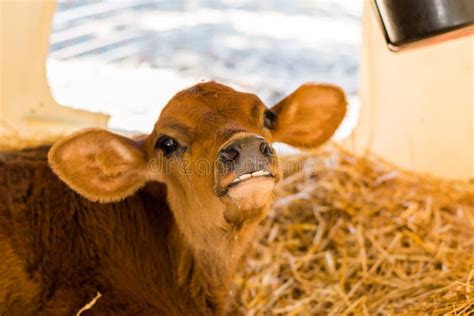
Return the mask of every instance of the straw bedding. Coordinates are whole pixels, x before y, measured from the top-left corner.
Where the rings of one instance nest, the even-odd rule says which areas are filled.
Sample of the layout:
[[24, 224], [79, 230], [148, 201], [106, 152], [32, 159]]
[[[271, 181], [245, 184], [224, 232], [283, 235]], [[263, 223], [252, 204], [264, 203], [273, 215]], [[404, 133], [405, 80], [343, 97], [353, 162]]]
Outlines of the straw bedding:
[[[264, 315], [466, 315], [474, 312], [474, 183], [448, 181], [402, 171], [373, 157], [360, 158], [333, 145], [328, 145], [314, 155], [282, 159], [286, 176], [278, 186], [275, 200], [268, 219], [263, 221], [235, 279], [232, 314]], [[10, 150], [44, 143], [43, 139], [23, 140], [17, 137], [0, 137], [0, 150]]]
[[235, 281], [233, 310], [235, 314], [266, 315], [453, 315], [473, 314], [474, 307], [474, 183], [445, 181], [431, 177], [404, 172], [373, 157], [359, 158], [335, 146], [325, 146], [317, 155], [293, 159], [292, 165], [297, 166], [278, 186], [276, 199], [268, 219], [263, 222]]

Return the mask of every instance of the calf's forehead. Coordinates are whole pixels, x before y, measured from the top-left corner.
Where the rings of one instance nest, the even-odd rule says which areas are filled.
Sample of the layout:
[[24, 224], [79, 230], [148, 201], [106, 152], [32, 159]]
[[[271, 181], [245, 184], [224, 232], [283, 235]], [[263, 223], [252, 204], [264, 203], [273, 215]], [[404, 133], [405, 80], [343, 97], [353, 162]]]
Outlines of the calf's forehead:
[[156, 125], [158, 129], [163, 127], [182, 126], [192, 129], [194, 133], [207, 132], [210, 128], [216, 131], [221, 131], [227, 128], [235, 128], [242, 126], [252, 125], [264, 107], [263, 104], [258, 97], [252, 94], [235, 91], [231, 88], [214, 83], [206, 83], [194, 86], [179, 93], [171, 99], [164, 109]]

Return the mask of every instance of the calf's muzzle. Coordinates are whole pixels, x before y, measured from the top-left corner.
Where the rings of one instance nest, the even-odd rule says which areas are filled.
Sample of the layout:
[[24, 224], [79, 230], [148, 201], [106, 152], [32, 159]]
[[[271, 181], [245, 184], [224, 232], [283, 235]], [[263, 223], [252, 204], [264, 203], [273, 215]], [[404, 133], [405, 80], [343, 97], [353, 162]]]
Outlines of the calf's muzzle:
[[224, 147], [219, 153], [219, 160], [229, 169], [233, 171], [238, 175], [255, 172], [266, 169], [275, 154], [275, 152], [271, 145], [262, 137], [254, 135], [236, 139]]

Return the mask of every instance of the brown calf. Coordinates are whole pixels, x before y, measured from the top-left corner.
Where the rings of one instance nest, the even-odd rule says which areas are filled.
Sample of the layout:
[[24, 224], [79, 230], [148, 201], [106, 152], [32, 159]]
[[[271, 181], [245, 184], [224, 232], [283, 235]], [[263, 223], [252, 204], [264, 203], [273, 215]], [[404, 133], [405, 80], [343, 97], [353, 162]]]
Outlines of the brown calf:
[[104, 130], [90, 129], [77, 132], [59, 141], [52, 146], [0, 154], [0, 315], [74, 315], [99, 292], [103, 295], [84, 315], [217, 315], [225, 313], [228, 294], [237, 265], [260, 219], [264, 217], [270, 205], [272, 189], [281, 176], [278, 159], [270, 143], [283, 142], [297, 147], [314, 148], [330, 138], [345, 114], [346, 102], [341, 90], [333, 86], [310, 84], [304, 85], [269, 110], [255, 95], [240, 92], [213, 82], [196, 85], [177, 94], [164, 109], [151, 134], [139, 140], [132, 140]]

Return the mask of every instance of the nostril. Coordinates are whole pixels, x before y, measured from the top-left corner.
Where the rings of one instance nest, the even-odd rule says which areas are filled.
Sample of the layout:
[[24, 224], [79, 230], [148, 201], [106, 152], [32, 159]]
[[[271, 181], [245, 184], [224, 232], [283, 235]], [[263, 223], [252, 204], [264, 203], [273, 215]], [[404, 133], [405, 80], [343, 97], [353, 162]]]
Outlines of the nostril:
[[273, 154], [273, 150], [270, 145], [266, 142], [262, 142], [259, 147], [261, 153], [266, 156], [269, 157]]
[[228, 148], [221, 151], [220, 156], [223, 161], [233, 161], [237, 160], [239, 156], [239, 151], [234, 148]]

